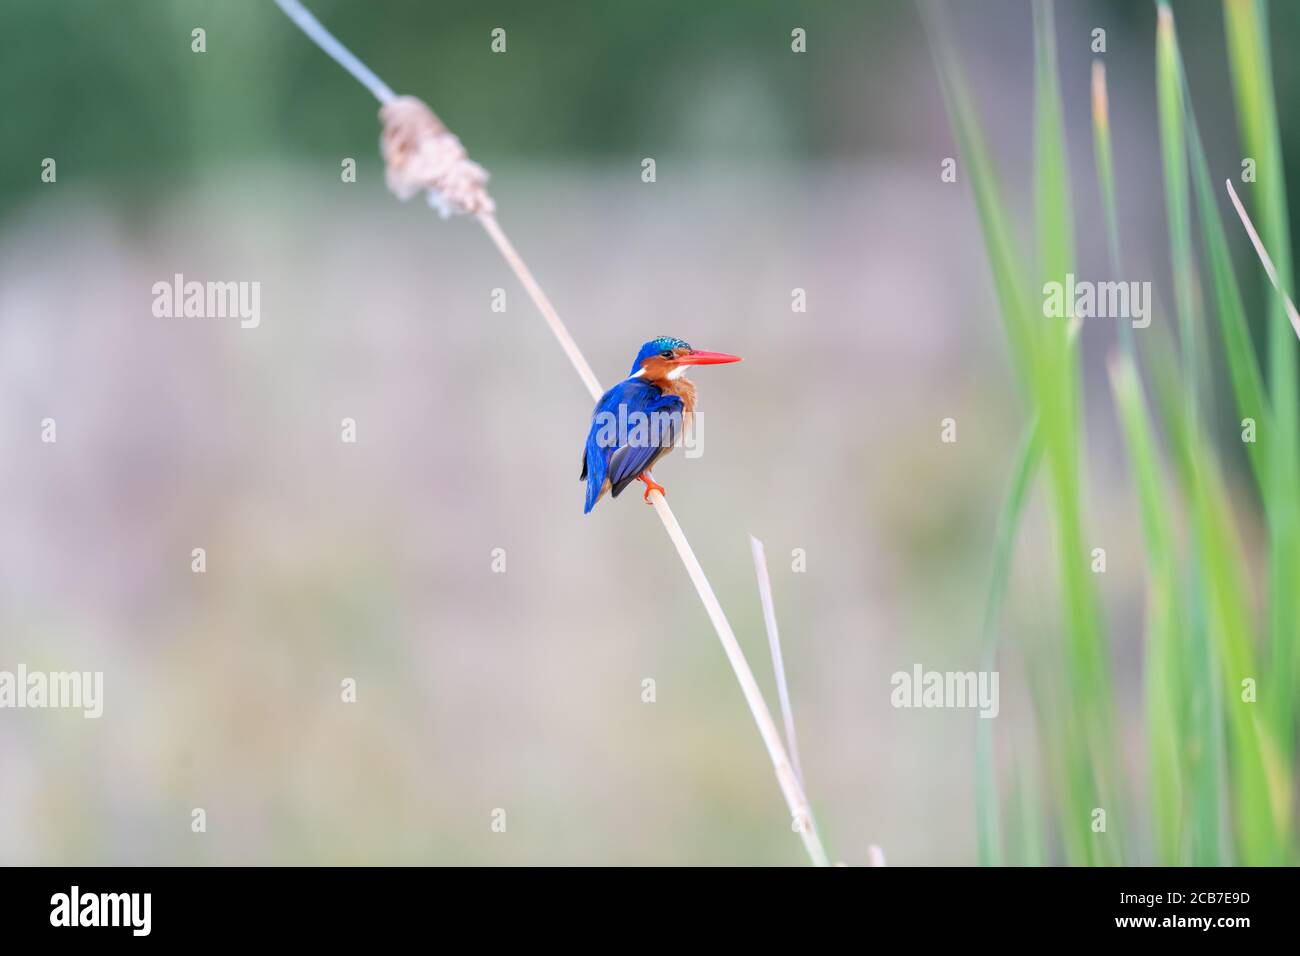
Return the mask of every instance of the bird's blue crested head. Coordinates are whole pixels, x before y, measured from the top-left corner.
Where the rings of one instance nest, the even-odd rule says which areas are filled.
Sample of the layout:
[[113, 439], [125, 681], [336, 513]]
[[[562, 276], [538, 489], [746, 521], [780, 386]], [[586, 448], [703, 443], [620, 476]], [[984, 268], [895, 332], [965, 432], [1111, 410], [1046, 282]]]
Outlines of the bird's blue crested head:
[[646, 359], [655, 355], [660, 355], [665, 358], [672, 358], [677, 349], [690, 351], [691, 347], [688, 343], [678, 338], [663, 336], [648, 340], [638, 352], [631, 369], [630, 374], [635, 375], [641, 368]]

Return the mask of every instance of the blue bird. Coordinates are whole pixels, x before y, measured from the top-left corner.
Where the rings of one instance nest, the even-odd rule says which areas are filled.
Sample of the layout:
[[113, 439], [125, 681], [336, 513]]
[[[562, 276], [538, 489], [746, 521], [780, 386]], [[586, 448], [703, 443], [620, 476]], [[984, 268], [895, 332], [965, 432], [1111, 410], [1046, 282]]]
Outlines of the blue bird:
[[650, 471], [659, 458], [670, 450], [695, 411], [695, 386], [684, 377], [689, 366], [739, 362], [739, 356], [697, 350], [681, 339], [660, 336], [645, 343], [637, 354], [628, 377], [608, 390], [596, 404], [584, 452], [580, 479], [587, 482], [584, 513], [588, 513], [608, 490], [616, 498], [633, 479], [646, 483], [645, 501], [653, 490], [665, 493], [663, 486], [654, 481]]

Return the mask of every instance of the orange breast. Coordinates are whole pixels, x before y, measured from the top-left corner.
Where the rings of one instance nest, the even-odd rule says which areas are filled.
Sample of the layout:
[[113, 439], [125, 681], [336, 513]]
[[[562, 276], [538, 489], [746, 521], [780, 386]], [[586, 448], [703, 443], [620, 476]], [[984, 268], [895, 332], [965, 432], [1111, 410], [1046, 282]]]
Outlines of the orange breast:
[[696, 402], [696, 392], [694, 384], [684, 377], [673, 380], [664, 379], [655, 383], [663, 392], [677, 396], [683, 403], [685, 416], [693, 413]]

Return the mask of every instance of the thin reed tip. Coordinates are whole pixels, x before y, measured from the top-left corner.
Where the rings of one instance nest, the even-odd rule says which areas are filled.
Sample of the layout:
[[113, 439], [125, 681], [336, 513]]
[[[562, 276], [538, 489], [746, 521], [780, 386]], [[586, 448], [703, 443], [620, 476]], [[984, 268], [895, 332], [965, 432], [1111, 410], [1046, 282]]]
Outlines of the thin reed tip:
[[1100, 129], [1106, 129], [1108, 125], [1108, 97], [1104, 62], [1098, 59], [1093, 61], [1091, 77], [1092, 109], [1095, 125]]

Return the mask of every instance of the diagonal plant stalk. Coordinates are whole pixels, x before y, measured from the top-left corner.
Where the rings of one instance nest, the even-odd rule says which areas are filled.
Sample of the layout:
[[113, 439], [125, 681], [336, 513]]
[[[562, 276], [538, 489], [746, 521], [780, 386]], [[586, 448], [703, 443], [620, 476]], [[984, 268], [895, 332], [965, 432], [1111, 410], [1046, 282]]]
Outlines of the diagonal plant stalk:
[[793, 714], [790, 701], [770, 580], [763, 543], [751, 534], [750, 539], [764, 619], [777, 687], [779, 701], [785, 727], [786, 741], [794, 770], [801, 784], [804, 780], [799, 758]]
[[1177, 41], [1172, 14], [1166, 2], [1157, 2], [1156, 69], [1158, 122], [1165, 189], [1167, 230], [1169, 235], [1175, 306], [1184, 370], [1185, 404], [1190, 423], [1195, 428], [1200, 418], [1201, 384], [1204, 379], [1195, 264], [1191, 239], [1190, 181], [1185, 134], [1185, 117]]
[[[1277, 688], [1270, 696], [1274, 725], [1285, 752], [1293, 750], [1296, 699], [1300, 694], [1300, 604], [1296, 585], [1300, 575], [1300, 507], [1295, 490], [1300, 486], [1300, 389], [1296, 368], [1296, 345], [1280, 320], [1283, 309], [1275, 299], [1268, 302], [1272, 319], [1267, 325], [1268, 381], [1274, 414], [1275, 438], [1270, 441], [1268, 512], [1269, 536], [1269, 665]], [[1258, 212], [1264, 242], [1277, 258], [1279, 282], [1282, 289], [1294, 289], [1285, 174], [1273, 74], [1267, 0], [1223, 0], [1224, 21], [1242, 153], [1258, 162]]]
[[[993, 555], [982, 630], [982, 671], [995, 670], [998, 656], [999, 632], [997, 626], [1005, 596], [1017, 532], [1041, 454], [1042, 442], [1039, 433], [1039, 421], [1036, 416], [1026, 429], [1017, 452], [1015, 470], [995, 526]], [[995, 747], [993, 721], [976, 719], [976, 796], [978, 853], [981, 866], [1000, 866], [1004, 862], [999, 810], [1000, 804], [994, 753]]]
[[[1108, 259], [1113, 278], [1119, 280], [1121, 276], [1123, 259], [1117, 208], [1108, 90], [1104, 61], [1094, 58], [1091, 73], [1091, 95], [1094, 154], [1107, 238]], [[1134, 338], [1130, 321], [1120, 321], [1119, 326], [1119, 341], [1124, 354], [1132, 357], [1134, 353]]]
[[[1291, 829], [1291, 769], [1287, 758], [1291, 729], [1290, 671], [1286, 666], [1295, 624], [1293, 615], [1285, 606], [1294, 600], [1294, 539], [1285, 532], [1294, 503], [1295, 482], [1277, 480], [1288, 469], [1285, 415], [1275, 399], [1267, 425], [1273, 427], [1262, 489], [1270, 530], [1270, 575], [1286, 583], [1281, 590], [1269, 587], [1270, 629], [1281, 621], [1286, 627], [1271, 632], [1275, 668], [1282, 681], [1269, 695], [1266, 710], [1259, 714], [1239, 692], [1243, 681], [1256, 679], [1255, 623], [1248, 580], [1241, 572], [1244, 561], [1224, 477], [1191, 408], [1180, 408], [1168, 399], [1178, 375], [1166, 367], [1162, 375], [1166, 416], [1180, 478], [1188, 496], [1197, 577], [1193, 589], [1211, 643], [1202, 657], [1206, 665], [1203, 698], [1211, 716], [1198, 735], [1211, 743], [1214, 766], [1207, 769], [1207, 779], [1193, 785], [1208, 797], [1227, 767], [1231, 779], [1230, 798], [1222, 803], [1235, 822], [1236, 855], [1247, 864], [1278, 864], [1288, 856]], [[1254, 354], [1239, 338], [1239, 300], [1189, 96], [1172, 14], [1165, 0], [1157, 6], [1160, 43], [1167, 51], [1157, 75], [1186, 135], [1206, 246], [1231, 364], [1234, 350], [1241, 349], [1233, 384], [1244, 415], [1252, 414], [1263, 397], [1252, 397], [1251, 363], [1241, 361]], [[1255, 63], [1249, 67], [1252, 79], [1270, 85], [1267, 71], [1257, 72]], [[1251, 109], [1262, 104], [1258, 88], [1242, 102]], [[1278, 396], [1285, 392], [1284, 382], [1272, 380]], [[1280, 320], [1276, 330], [1290, 343]], [[1248, 5], [1230, 4], [1237, 11]]]
[[[1220, 634], [1207, 596], [1215, 582], [1209, 581], [1204, 525], [1189, 524], [1190, 549], [1181, 574], [1185, 576], [1183, 618], [1185, 633], [1182, 643], [1188, 687], [1182, 702], [1188, 715], [1187, 738], [1196, 744], [1188, 748], [1186, 764], [1190, 862], [1199, 865], [1219, 865], [1225, 856], [1224, 823], [1227, 807], [1221, 785], [1226, 759], [1221, 719], [1221, 689], [1218, 685], [1215, 637]], [[1157, 0], [1157, 25], [1155, 43], [1157, 110], [1169, 247], [1182, 368], [1183, 395], [1180, 417], [1194, 433], [1201, 429], [1201, 406], [1211, 407], [1198, 383], [1206, 383], [1202, 331], [1203, 317], [1199, 297], [1199, 274], [1193, 250], [1191, 227], [1191, 168], [1188, 155], [1189, 120], [1174, 16], [1164, 0]], [[1179, 473], [1187, 479], [1188, 500], [1200, 500], [1202, 469], [1194, 468]]]
[[1121, 863], [1123, 842], [1117, 832], [1125, 817], [1118, 809], [1110, 833], [1093, 832], [1088, 822], [1092, 807], [1119, 808], [1123, 800], [1109, 668], [1099, 596], [1085, 565], [1084, 484], [1080, 440], [1083, 430], [1079, 364], [1075, 340], [1078, 323], [1045, 323], [1029, 297], [1037, 287], [1031, 279], [1060, 281], [1073, 270], [1072, 214], [1069, 201], [1067, 157], [1051, 5], [1040, 0], [1034, 4], [1035, 84], [1034, 195], [1037, 257], [1027, 272], [957, 54], [934, 3], [922, 3], [921, 10], [939, 69], [940, 87], [973, 192], [1000, 311], [1023, 396], [1036, 415], [1041, 452], [1026, 437], [1017, 474], [1033, 465], [1026, 460], [1041, 453], [1056, 536], [1057, 577], [1062, 590], [1065, 645], [1043, 649], [1058, 658], [1052, 671], [1072, 671], [1077, 679], [1060, 683], [1045, 739], [1045, 754], [1060, 809], [1057, 818], [1067, 860], [1073, 863]]
[[1281, 299], [1288, 318], [1296, 335], [1300, 338], [1300, 315], [1295, 304], [1280, 282], [1276, 267], [1263, 244], [1255, 227], [1230, 180], [1224, 180], [1227, 191], [1267, 275]]
[[[1178, 865], [1185, 831], [1182, 810], [1170, 812], [1169, 808], [1182, 808], [1186, 801], [1180, 742], [1188, 736], [1180, 724], [1179, 635], [1186, 633], [1179, 606], [1177, 570], [1171, 533], [1172, 522], [1163, 496], [1164, 486], [1138, 375], [1134, 335], [1129, 321], [1120, 321], [1118, 354], [1112, 355], [1109, 362], [1112, 396], [1121, 432], [1128, 446], [1142, 522], [1147, 560], [1144, 675], [1147, 751], [1151, 793], [1151, 823], [1157, 860], [1164, 865]], [[1098, 58], [1092, 62], [1092, 107], [1095, 157], [1105, 222], [1110, 267], [1114, 279], [1121, 278], [1123, 258], [1117, 209], [1108, 91], [1104, 61]]]
[[[815, 828], [803, 786], [785, 750], [780, 734], [739, 644], [707, 578], [677, 520], [661, 492], [651, 490], [648, 497], [676, 549], [717, 633], [767, 750], [793, 822], [814, 865], [829, 866], [829, 860]], [[577, 372], [594, 401], [602, 396], [600, 384], [560, 317], [499, 224], [489, 202], [488, 209], [476, 211], [476, 217], [528, 293]], [[274, 0], [284, 13], [312, 40], [371, 91], [386, 107], [398, 100], [390, 88], [334, 38], [298, 0]]]
[[1160, 466], [1153, 429], [1133, 357], [1129, 354], [1116, 354], [1108, 361], [1112, 390], [1137, 489], [1147, 556], [1147, 599], [1144, 674], [1146, 700], [1147, 742], [1156, 855], [1161, 865], [1179, 865], [1185, 840], [1184, 806], [1187, 798], [1180, 744], [1189, 736], [1181, 717], [1179, 669], [1181, 623], [1177, 589], [1178, 573], [1172, 521], [1167, 501], [1166, 482]]
[[[1220, 217], [1207, 158], [1203, 146], [1184, 70], [1182, 84], [1186, 116], [1186, 130], [1192, 166], [1194, 188], [1208, 270], [1222, 337], [1227, 368], [1240, 416], [1254, 418], [1269, 436], [1274, 434], [1274, 417], [1246, 319], [1245, 307], [1233, 267], [1224, 227]], [[1250, 441], [1246, 448], [1265, 508], [1271, 507], [1269, 445]]]

